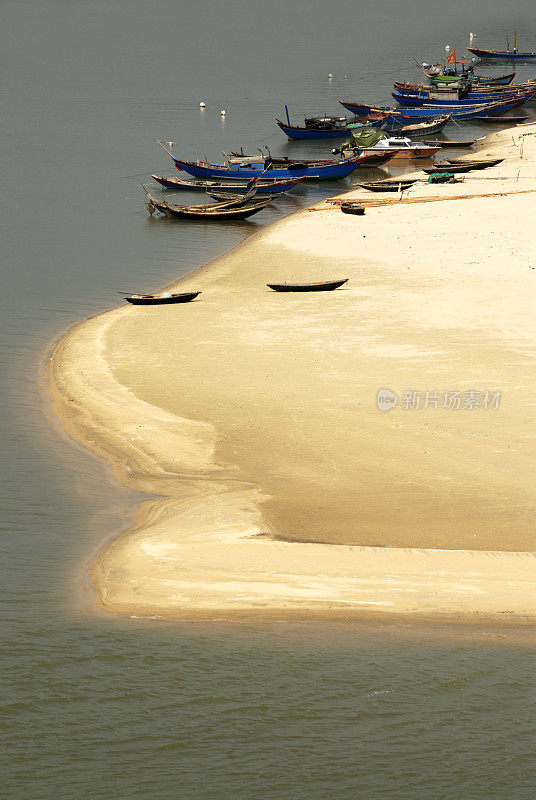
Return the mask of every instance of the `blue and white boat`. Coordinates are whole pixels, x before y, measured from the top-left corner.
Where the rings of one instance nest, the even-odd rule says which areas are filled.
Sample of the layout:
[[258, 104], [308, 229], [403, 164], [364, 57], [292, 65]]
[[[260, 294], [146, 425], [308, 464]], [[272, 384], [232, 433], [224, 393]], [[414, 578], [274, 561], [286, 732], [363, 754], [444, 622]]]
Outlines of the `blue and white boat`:
[[302, 178], [306, 180], [331, 180], [344, 178], [368, 160], [367, 154], [352, 153], [335, 160], [294, 160], [278, 157], [267, 158], [262, 160], [257, 157], [246, 157], [229, 158], [226, 164], [203, 161], [190, 162], [172, 156], [176, 168], [199, 178], [237, 179], [249, 179], [261, 176], [265, 179], [285, 179]]

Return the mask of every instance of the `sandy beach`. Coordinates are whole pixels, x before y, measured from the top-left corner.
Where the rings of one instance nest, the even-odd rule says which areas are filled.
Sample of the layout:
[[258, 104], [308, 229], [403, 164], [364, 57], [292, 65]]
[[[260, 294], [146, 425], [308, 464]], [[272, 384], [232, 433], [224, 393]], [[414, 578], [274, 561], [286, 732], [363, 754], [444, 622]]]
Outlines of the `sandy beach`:
[[[202, 290], [199, 300], [184, 306], [142, 307], [123, 306], [86, 321], [66, 333], [50, 355], [48, 374], [53, 412], [70, 436], [110, 462], [122, 483], [155, 497], [138, 507], [134, 527], [105, 545], [90, 572], [98, 601], [111, 612], [179, 617], [197, 613], [401, 614], [533, 620], [536, 616], [535, 506], [536, 418], [536, 231], [536, 123], [489, 135], [479, 149], [478, 158], [504, 158], [499, 166], [464, 174], [460, 183], [433, 186], [421, 181], [402, 196], [379, 197], [362, 189], [345, 195], [367, 206], [363, 218], [340, 213], [338, 196], [265, 228], [236, 249], [167, 288], [179, 291]], [[268, 282], [328, 280], [348, 277], [345, 287], [333, 293], [277, 294], [265, 287]], [[381, 389], [397, 395], [397, 406], [383, 412], [377, 407]]]

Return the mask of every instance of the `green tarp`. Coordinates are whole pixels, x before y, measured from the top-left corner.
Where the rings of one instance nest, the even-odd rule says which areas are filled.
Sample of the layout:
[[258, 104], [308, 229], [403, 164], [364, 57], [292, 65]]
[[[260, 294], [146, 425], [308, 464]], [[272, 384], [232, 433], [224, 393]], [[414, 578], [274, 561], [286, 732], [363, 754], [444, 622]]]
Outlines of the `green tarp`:
[[353, 148], [362, 149], [374, 146], [378, 141], [384, 137], [384, 132], [376, 128], [367, 127], [356, 125], [351, 131], [351, 137], [349, 141], [343, 145], [341, 149], [346, 149]]

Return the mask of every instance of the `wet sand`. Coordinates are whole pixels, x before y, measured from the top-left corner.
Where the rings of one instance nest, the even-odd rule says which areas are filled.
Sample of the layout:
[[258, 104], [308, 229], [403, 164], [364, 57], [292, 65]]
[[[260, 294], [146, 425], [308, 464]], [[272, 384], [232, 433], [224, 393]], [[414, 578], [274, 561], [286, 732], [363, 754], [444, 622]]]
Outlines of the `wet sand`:
[[[362, 190], [346, 195], [368, 203], [364, 218], [341, 214], [336, 199], [282, 220], [170, 288], [203, 290], [199, 300], [184, 306], [122, 307], [86, 321], [67, 333], [54, 350], [48, 366], [54, 411], [69, 434], [111, 462], [123, 483], [161, 498], [141, 505], [135, 528], [106, 545], [91, 571], [99, 601], [114, 612], [179, 616], [195, 613], [269, 611], [432, 614], [451, 616], [536, 614], [535, 527], [535, 392], [536, 170], [535, 123], [488, 136], [477, 157], [505, 157], [499, 166], [465, 175], [462, 183], [436, 186], [419, 183], [402, 197], [378, 206], [378, 197]], [[265, 287], [267, 282], [329, 280], [349, 277], [344, 289], [324, 294], [276, 294]], [[397, 407], [384, 413], [377, 409], [377, 392], [384, 387], [399, 395]], [[445, 392], [460, 392], [461, 404], [477, 403], [479, 408], [445, 408]], [[484, 409], [486, 394], [500, 398], [499, 407]]]

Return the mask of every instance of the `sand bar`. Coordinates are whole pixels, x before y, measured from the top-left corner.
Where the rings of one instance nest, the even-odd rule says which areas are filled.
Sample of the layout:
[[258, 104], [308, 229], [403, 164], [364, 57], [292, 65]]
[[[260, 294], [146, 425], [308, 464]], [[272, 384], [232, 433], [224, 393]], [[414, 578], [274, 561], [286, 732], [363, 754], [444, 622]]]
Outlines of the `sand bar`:
[[[99, 601], [114, 612], [182, 617], [195, 612], [293, 611], [401, 614], [536, 616], [535, 501], [536, 309], [536, 124], [488, 136], [477, 157], [505, 157], [501, 165], [464, 176], [464, 182], [436, 187], [420, 181], [396, 203], [370, 204], [363, 218], [341, 214], [336, 202], [323, 203], [269, 226], [241, 246], [170, 287], [182, 291], [202, 289], [201, 300], [181, 307], [122, 307], [89, 320], [70, 330], [54, 349], [48, 367], [54, 412], [70, 435], [110, 461], [123, 483], [158, 497], [139, 508], [135, 527], [105, 546], [91, 572]], [[266, 282], [325, 280], [348, 276], [348, 287], [329, 294], [281, 295], [268, 291]], [[379, 412], [376, 393], [384, 387], [399, 396], [396, 409]], [[372, 201], [370, 193], [359, 190], [344, 197]], [[461, 407], [446, 407], [446, 394], [460, 398]], [[419, 408], [407, 408], [410, 395]]]

